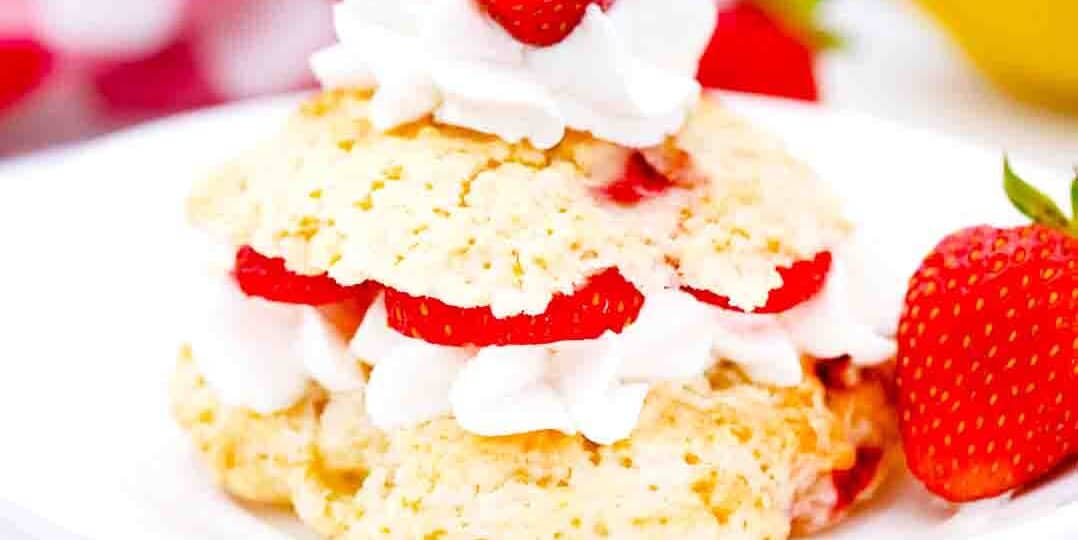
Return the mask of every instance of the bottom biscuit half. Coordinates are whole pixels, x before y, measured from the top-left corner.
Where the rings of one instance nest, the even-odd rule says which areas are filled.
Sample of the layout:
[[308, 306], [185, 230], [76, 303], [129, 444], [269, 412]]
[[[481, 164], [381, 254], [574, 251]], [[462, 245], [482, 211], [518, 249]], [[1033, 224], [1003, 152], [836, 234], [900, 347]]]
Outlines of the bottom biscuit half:
[[[841, 518], [853, 504], [870, 496], [897, 459], [893, 420], [881, 376], [865, 376], [857, 385], [825, 386], [814, 375], [794, 389], [753, 385], [732, 368], [716, 368], [707, 377], [655, 386], [648, 398], [632, 437], [610, 446], [598, 446], [581, 437], [548, 432], [502, 437], [479, 437], [463, 431], [452, 418], [437, 419], [411, 428], [383, 432], [368, 423], [362, 392], [330, 394], [313, 385], [301, 401], [285, 411], [268, 416], [221, 404], [200, 374], [189, 348], [182, 349], [172, 385], [173, 413], [189, 433], [218, 483], [231, 494], [242, 499], [290, 506], [302, 520], [326, 537], [348, 539], [515, 539], [666, 538], [722, 540], [776, 540], [828, 526]], [[865, 455], [872, 456], [871, 471], [862, 470]]]

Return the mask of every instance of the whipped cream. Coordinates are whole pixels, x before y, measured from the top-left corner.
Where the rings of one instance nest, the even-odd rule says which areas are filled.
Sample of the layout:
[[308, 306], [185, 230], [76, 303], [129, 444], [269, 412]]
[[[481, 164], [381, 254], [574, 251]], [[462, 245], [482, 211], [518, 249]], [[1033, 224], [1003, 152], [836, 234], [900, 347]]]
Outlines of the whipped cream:
[[[630, 379], [633, 363], [624, 361], [625, 352], [634, 349], [628, 340], [639, 333], [639, 321], [620, 335], [608, 333], [598, 339], [525, 346], [465, 348], [434, 345], [398, 334], [387, 326], [382, 298], [377, 299], [352, 341], [352, 351], [362, 358], [376, 358], [367, 388], [366, 405], [373, 424], [383, 429], [402, 427], [451, 413], [464, 430], [480, 435], [493, 436], [550, 429], [570, 434], [581, 432], [597, 443], [608, 444], [625, 437], [635, 425], [649, 385]], [[692, 362], [698, 365], [671, 367], [671, 373], [693, 374], [712, 362], [705, 347], [700, 355], [671, 357], [673, 364]], [[649, 338], [636, 341], [652, 344], [651, 356], [657, 355], [665, 340]], [[636, 350], [635, 358], [646, 358], [648, 351]], [[640, 318], [649, 317], [654, 310], [643, 309]]]
[[[493, 436], [549, 430], [582, 435], [601, 445], [627, 438], [635, 427], [649, 389], [655, 384], [700, 376], [721, 359], [738, 364], [756, 382], [790, 387], [802, 383], [801, 355], [828, 358], [850, 355], [857, 365], [874, 365], [894, 356], [896, 349], [894, 335], [901, 294], [896, 287], [865, 276], [881, 272], [877, 260], [863, 242], [852, 241], [834, 251], [833, 266], [819, 295], [782, 314], [744, 314], [711, 306], [676, 288], [648, 295], [636, 321], [619, 334], [609, 332], [596, 339], [536, 345], [475, 348], [436, 345], [402, 335], [388, 327], [383, 298], [376, 299], [348, 344], [317, 308], [282, 304], [245, 296], [226, 272], [207, 273], [202, 304], [209, 310], [196, 320], [192, 342], [194, 355], [208, 383], [226, 403], [267, 413], [286, 408], [301, 397], [312, 379], [334, 393], [366, 388], [366, 408], [373, 424], [385, 430], [406, 427], [444, 416], [453, 416], [463, 429], [479, 435]], [[366, 384], [358, 368], [359, 360], [373, 366]]]
[[372, 124], [383, 131], [432, 114], [437, 121], [485, 132], [513, 142], [526, 139], [539, 148], [549, 148], [560, 142], [567, 128], [590, 132], [598, 138], [631, 147], [653, 146], [678, 130], [701, 93], [695, 76], [698, 60], [709, 40], [716, 21], [716, 2], [696, 0], [619, 0], [606, 12], [591, 4], [581, 22], [564, 41], [549, 47], [533, 47], [517, 41], [483, 12], [474, 0], [345, 0], [333, 9], [339, 43], [316, 53], [311, 60], [312, 69], [324, 87], [377, 88], [371, 107]]
[[348, 350], [346, 341], [315, 307], [289, 305], [246, 296], [227, 272], [211, 272], [196, 289], [205, 311], [191, 320], [191, 346], [194, 358], [205, 380], [223, 402], [230, 405], [246, 407], [260, 413], [270, 413], [289, 407], [302, 397], [312, 379], [331, 392], [346, 392], [363, 388], [364, 380], [357, 361]]
[[880, 331], [874, 326], [888, 317], [880, 313], [896, 308], [890, 300], [874, 304], [858, 300], [866, 294], [897, 299], [899, 292], [889, 295], [861, 289], [870, 282], [851, 269], [847, 259], [863, 252], [858, 246], [845, 246], [836, 252], [833, 266], [822, 291], [813, 299], [779, 315], [739, 314], [703, 303], [683, 291], [672, 289], [648, 296], [636, 322], [619, 334], [608, 333], [597, 339], [530, 346], [488, 347], [477, 350], [433, 345], [400, 335], [387, 326], [380, 298], [352, 341], [353, 352], [365, 359], [377, 357], [368, 386], [367, 409], [375, 426], [390, 430], [451, 413], [464, 430], [480, 435], [493, 436], [548, 430], [582, 435], [599, 444], [609, 444], [628, 437], [635, 426], [649, 388], [654, 384], [700, 376], [721, 359], [739, 364], [755, 381], [785, 387], [802, 383], [801, 355], [829, 358], [850, 355], [857, 365], [874, 365], [895, 355], [894, 326], [888, 325]]
[[[415, 424], [451, 412], [447, 389], [471, 355], [467, 349], [433, 345], [421, 340], [405, 337], [388, 326], [385, 306], [380, 295], [371, 306], [351, 342], [351, 351], [365, 362], [374, 366], [368, 384], [366, 398], [368, 413], [376, 426], [385, 429]], [[400, 400], [401, 395], [423, 395], [422, 399]], [[393, 365], [397, 369], [378, 369], [378, 365]]]

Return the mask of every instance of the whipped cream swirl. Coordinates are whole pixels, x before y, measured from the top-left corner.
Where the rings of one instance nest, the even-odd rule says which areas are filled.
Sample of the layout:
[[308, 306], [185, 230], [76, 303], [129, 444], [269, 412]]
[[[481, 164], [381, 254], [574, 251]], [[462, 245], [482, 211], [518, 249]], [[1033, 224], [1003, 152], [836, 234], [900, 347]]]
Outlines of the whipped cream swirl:
[[311, 60], [312, 69], [324, 87], [377, 88], [370, 110], [372, 123], [383, 131], [432, 114], [437, 121], [485, 132], [513, 142], [526, 139], [539, 148], [551, 148], [562, 139], [567, 128], [590, 132], [599, 138], [630, 147], [653, 146], [678, 130], [701, 93], [695, 78], [698, 60], [709, 40], [716, 21], [716, 2], [696, 0], [618, 0], [605, 13], [596, 5], [589, 6], [582, 21], [563, 42], [547, 47], [535, 47], [518, 42], [480, 9], [475, 0], [345, 0], [333, 9], [339, 43], [316, 53]]

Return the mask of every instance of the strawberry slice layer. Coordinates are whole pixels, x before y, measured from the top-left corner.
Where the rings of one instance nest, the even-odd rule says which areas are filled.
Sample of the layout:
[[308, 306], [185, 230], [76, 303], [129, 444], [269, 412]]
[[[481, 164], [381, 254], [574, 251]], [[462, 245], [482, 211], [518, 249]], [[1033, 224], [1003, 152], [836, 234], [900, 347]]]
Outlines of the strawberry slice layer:
[[237, 251], [233, 273], [241, 289], [245, 294], [283, 303], [310, 305], [323, 305], [359, 299], [366, 305], [378, 290], [377, 284], [370, 282], [352, 286], [341, 285], [326, 275], [307, 276], [298, 274], [287, 269], [283, 259], [263, 256], [247, 245]]
[[[766, 314], [781, 313], [812, 298], [822, 290], [832, 263], [832, 253], [825, 251], [818, 254], [811, 260], [799, 261], [788, 267], [779, 267], [778, 271], [784, 283], [780, 288], [771, 291], [764, 306], [754, 309], [752, 313]], [[741, 308], [731, 305], [729, 298], [707, 291], [686, 287], [685, 290], [701, 301], [729, 310], [745, 312]]]
[[608, 331], [619, 332], [636, 319], [644, 300], [644, 296], [615, 269], [609, 269], [592, 277], [587, 284], [570, 295], [557, 295], [551, 301], [546, 311], [539, 315], [518, 315], [501, 319], [495, 318], [489, 307], [460, 308], [448, 305], [436, 299], [412, 296], [402, 292], [386, 288], [385, 299], [389, 326], [402, 334], [436, 344], [454, 346], [493, 346], [542, 344], [568, 340], [594, 339]]

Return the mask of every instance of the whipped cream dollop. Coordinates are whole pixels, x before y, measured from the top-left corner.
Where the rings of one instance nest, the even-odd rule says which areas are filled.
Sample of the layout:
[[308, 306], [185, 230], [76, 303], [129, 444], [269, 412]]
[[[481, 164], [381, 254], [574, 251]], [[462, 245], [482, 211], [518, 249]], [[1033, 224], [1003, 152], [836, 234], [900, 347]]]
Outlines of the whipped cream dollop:
[[653, 146], [678, 130], [701, 93], [695, 75], [698, 61], [710, 38], [716, 21], [716, 2], [696, 0], [618, 0], [605, 12], [593, 3], [582, 20], [564, 41], [548, 47], [535, 47], [519, 42], [483, 12], [475, 0], [345, 0], [333, 8], [339, 43], [316, 53], [311, 60], [313, 71], [324, 87], [377, 88], [371, 106], [371, 122], [383, 131], [431, 114], [437, 121], [485, 132], [513, 142], [526, 139], [539, 148], [549, 148], [560, 142], [567, 128], [590, 132], [598, 138], [631, 147]]
[[[705, 334], [693, 320], [694, 313], [671, 308], [669, 301], [683, 295], [694, 305], [700, 304], [686, 294], [672, 291], [649, 298], [637, 321], [621, 334], [608, 333], [597, 339], [524, 346], [487, 347], [476, 349], [434, 345], [401, 335], [387, 326], [382, 301], [378, 299], [352, 341], [352, 351], [365, 360], [375, 358], [367, 392], [367, 408], [373, 423], [384, 430], [402, 427], [450, 413], [465, 430], [481, 435], [493, 436], [549, 429], [569, 434], [582, 433], [592, 440], [605, 445], [625, 437], [635, 425], [650, 383], [656, 379], [690, 377], [705, 370], [713, 361], [705, 340], [690, 338]], [[653, 365], [656, 358], [662, 358], [662, 366]]]
[[270, 413], [290, 407], [305, 394], [309, 382], [313, 380], [332, 392], [346, 392], [364, 388], [364, 380], [357, 361], [348, 349], [346, 340], [317, 308], [272, 302], [245, 295], [227, 272], [206, 272], [197, 292], [199, 304], [205, 311], [192, 318], [190, 340], [194, 359], [207, 383], [225, 404], [249, 408], [260, 413]]

